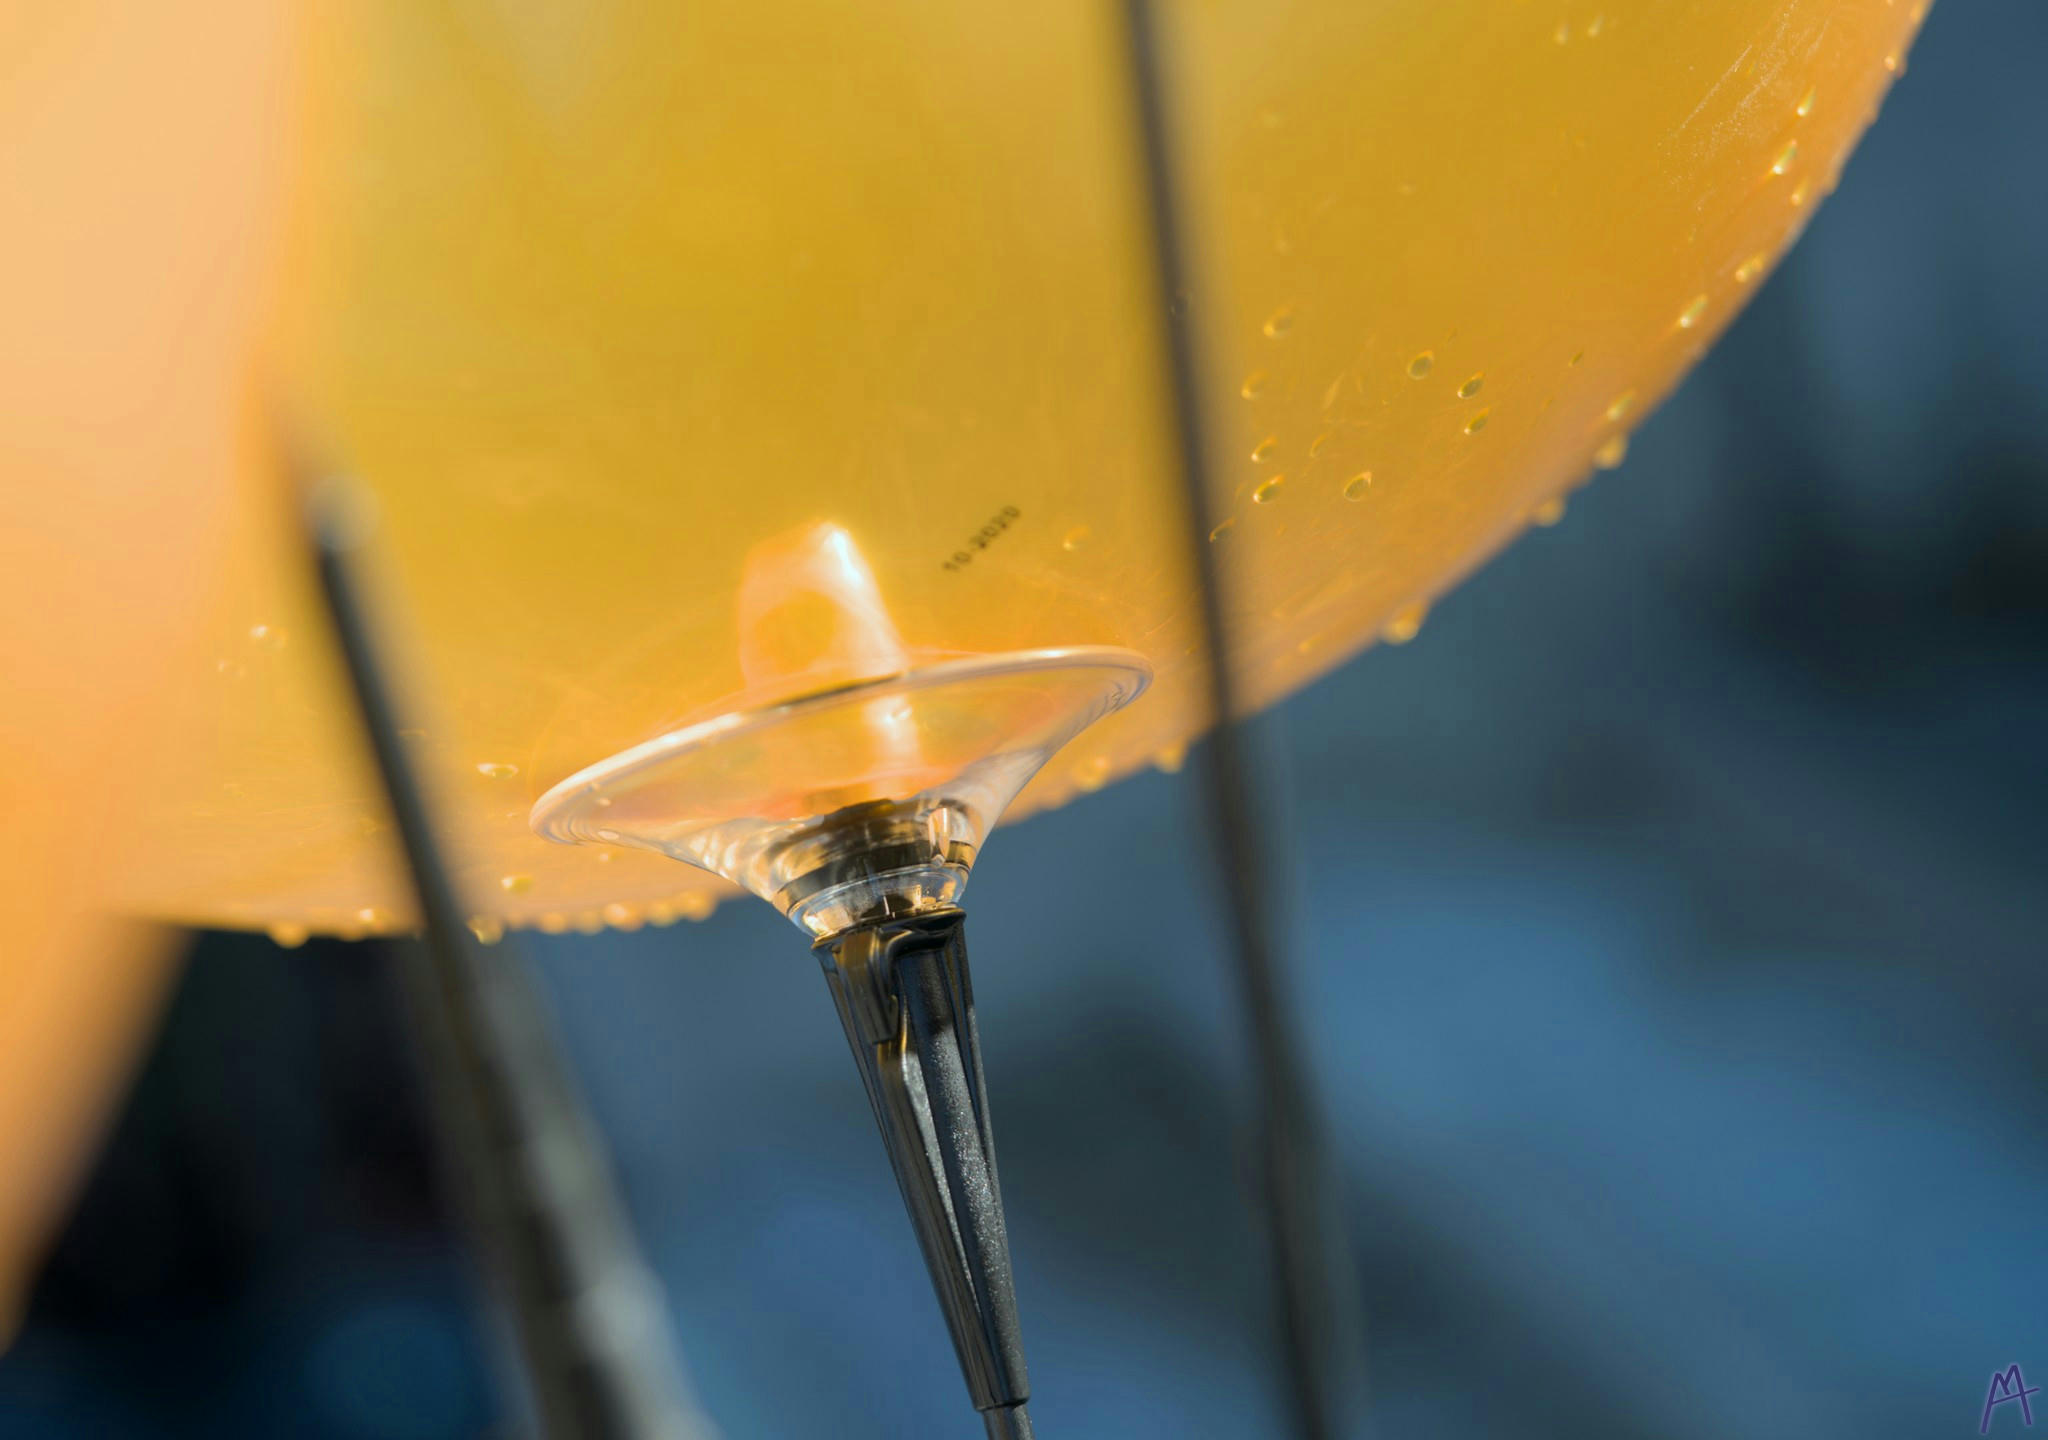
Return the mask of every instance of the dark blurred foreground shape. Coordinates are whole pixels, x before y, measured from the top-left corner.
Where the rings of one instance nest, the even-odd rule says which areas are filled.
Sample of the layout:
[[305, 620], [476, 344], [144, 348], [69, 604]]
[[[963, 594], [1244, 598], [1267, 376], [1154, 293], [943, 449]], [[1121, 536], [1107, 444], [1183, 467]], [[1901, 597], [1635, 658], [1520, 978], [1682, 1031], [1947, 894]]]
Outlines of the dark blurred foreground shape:
[[[1411, 647], [1373, 652], [1264, 722], [1292, 771], [1301, 998], [1338, 1144], [1371, 1341], [1375, 1433], [1531, 1438], [1974, 1435], [1991, 1373], [2013, 1363], [2048, 1377], [2048, 1112], [2048, 317], [2045, 10], [2028, 0], [1939, 6], [1900, 86], [1806, 241], [1615, 474], [1452, 596]], [[375, 949], [208, 937], [0, 1375], [0, 1436], [246, 1436], [426, 1440], [494, 1433], [477, 1313], [429, 1174], [420, 1109]], [[975, 886], [981, 1005], [1039, 1419], [1049, 1436], [1276, 1434], [1266, 1305], [1243, 1178], [1246, 1077], [1213, 1059], [1234, 1054], [1189, 781], [1155, 776], [1002, 833]], [[541, 942], [544, 967], [709, 1408], [732, 1437], [952, 1435], [959, 1427], [952, 1357], [812, 966], [765, 908], [733, 905], [702, 926]]]

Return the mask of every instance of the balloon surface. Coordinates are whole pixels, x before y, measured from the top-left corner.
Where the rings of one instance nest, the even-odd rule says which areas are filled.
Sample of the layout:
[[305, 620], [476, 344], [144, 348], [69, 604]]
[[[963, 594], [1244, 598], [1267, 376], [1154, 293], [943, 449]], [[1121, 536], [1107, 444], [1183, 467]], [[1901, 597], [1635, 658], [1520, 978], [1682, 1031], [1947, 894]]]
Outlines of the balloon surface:
[[213, 657], [195, 653], [208, 576], [222, 569], [232, 478], [249, 463], [250, 366], [265, 325], [283, 212], [291, 25], [268, 0], [172, 0], [141, 7], [98, 0], [17, 0], [0, 10], [0, 297], [8, 338], [0, 350], [0, 769], [0, 1179], [0, 1346], [4, 1346], [29, 1275], [174, 974], [171, 936], [109, 915], [126, 880], [149, 871], [153, 841], [133, 820], [184, 750], [160, 702]]
[[[850, 648], [841, 617], [749, 581], [789, 538], [834, 526], [870, 573], [890, 644], [914, 659], [1096, 645], [1139, 651], [1157, 673], [1149, 696], [1084, 733], [1023, 792], [1015, 812], [1056, 804], [1151, 762], [1172, 767], [1204, 715], [1193, 574], [1165, 438], [1163, 374], [1133, 117], [1115, 5], [1060, 3], [1003, 10], [943, 3], [509, 6], [477, 0], [368, 0], [325, 7], [311, 59], [293, 278], [270, 359], [276, 382], [376, 501], [370, 588], [477, 928], [629, 926], [705, 912], [722, 884], [650, 852], [549, 845], [528, 824], [535, 799], [566, 776], [752, 695], [744, 653], [776, 653], [778, 674]], [[1600, 468], [1745, 302], [1827, 192], [1902, 60], [1921, 8], [1887, 0], [1410, 0], [1372, 5], [1196, 0], [1162, 6], [1203, 338], [1235, 667], [1246, 704], [1265, 706], [1374, 642], [1412, 637], [1430, 600]], [[277, 486], [252, 482], [238, 509], [203, 650], [172, 688], [185, 752], [134, 816], [147, 856], [120, 878], [128, 905], [181, 920], [355, 933], [404, 925], [410, 901]]]

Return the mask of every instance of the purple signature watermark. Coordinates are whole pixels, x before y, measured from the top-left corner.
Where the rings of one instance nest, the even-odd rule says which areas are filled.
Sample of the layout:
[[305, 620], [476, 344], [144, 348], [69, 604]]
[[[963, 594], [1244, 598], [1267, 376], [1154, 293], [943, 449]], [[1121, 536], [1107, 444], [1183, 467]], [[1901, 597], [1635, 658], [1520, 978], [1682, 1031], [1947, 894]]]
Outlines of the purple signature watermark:
[[2002, 1371], [1993, 1373], [1987, 1392], [1980, 1421], [1980, 1435], [1988, 1434], [1998, 1407], [2018, 1403], [2023, 1425], [2030, 1428], [2033, 1422], [2030, 1399], [2040, 1388], [2026, 1385], [2019, 1365], [2016, 1361]]

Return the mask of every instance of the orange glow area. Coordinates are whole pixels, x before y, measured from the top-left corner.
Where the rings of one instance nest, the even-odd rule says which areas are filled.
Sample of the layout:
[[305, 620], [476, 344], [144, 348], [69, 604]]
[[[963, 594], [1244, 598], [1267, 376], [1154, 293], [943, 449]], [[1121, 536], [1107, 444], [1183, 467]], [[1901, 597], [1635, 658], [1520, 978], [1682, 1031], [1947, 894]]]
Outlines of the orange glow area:
[[[1065, 2], [1004, 12], [911, 0], [838, 11], [776, 1], [739, 7], [574, 6], [477, 11], [363, 0], [309, 7], [303, 65], [238, 90], [210, 72], [275, 41], [258, 6], [137, 48], [125, 90], [67, 45], [96, 23], [48, 6], [60, 72], [123, 103], [52, 126], [27, 80], [10, 80], [8, 126], [56, 145], [30, 203], [45, 231], [8, 234], [15, 334], [82, 358], [70, 370], [32, 357], [9, 405], [78, 412], [103, 502], [12, 434], [4, 484], [32, 539], [5, 582], [55, 701], [10, 714], [52, 782], [30, 798], [34, 894], [59, 882], [139, 914], [303, 934], [400, 928], [410, 901], [276, 484], [235, 440], [256, 382], [312, 417], [378, 503], [366, 579], [462, 886], [483, 930], [655, 922], [704, 911], [720, 884], [657, 854], [546, 844], [527, 823], [535, 798], [569, 774], [760, 692], [913, 657], [1108, 644], [1142, 652], [1158, 674], [1150, 695], [1087, 732], [1026, 789], [1016, 813], [1055, 804], [1146, 764], [1176, 765], [1202, 713], [1190, 566], [1163, 443], [1161, 365], [1115, 7]], [[1625, 450], [1626, 439], [1755, 290], [1836, 179], [1920, 19], [1890, 0], [1266, 5], [1233, 1], [1167, 7], [1224, 521], [1213, 538], [1234, 585], [1233, 641], [1247, 703], [1267, 705], [1374, 642], [1413, 638], [1432, 599]], [[810, 584], [748, 588], [748, 556], [826, 526], [864, 556], [877, 619], [851, 630]], [[281, 229], [293, 258], [272, 325], [252, 330], [258, 251]], [[100, 291], [65, 305], [31, 278], [37, 232]], [[92, 154], [148, 184], [115, 216], [100, 190], [65, 178]], [[215, 359], [167, 368], [158, 320], [214, 335]], [[218, 121], [204, 173], [163, 167], [163, 146]], [[254, 182], [287, 144], [296, 200]]]
[[0, 313], [7, 317], [0, 359], [0, 821], [0, 1169], [0, 1344], [11, 1329], [26, 1270], [81, 1166], [171, 974], [169, 936], [110, 916], [163, 838], [137, 827], [136, 816], [185, 753], [168, 701], [203, 665], [211, 577], [224, 567], [236, 477], [250, 475], [249, 398], [285, 207], [289, 33], [273, 5], [250, 0], [135, 5], [32, 0], [0, 12]]

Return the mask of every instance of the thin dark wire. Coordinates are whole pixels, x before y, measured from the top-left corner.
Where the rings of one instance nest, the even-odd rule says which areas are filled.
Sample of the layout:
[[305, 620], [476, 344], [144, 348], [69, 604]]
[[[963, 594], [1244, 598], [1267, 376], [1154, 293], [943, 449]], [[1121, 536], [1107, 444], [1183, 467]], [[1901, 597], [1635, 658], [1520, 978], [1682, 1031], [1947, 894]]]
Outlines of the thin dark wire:
[[333, 481], [304, 496], [317, 575], [409, 866], [424, 928], [422, 953], [400, 956], [400, 969], [418, 1028], [453, 1180], [483, 1242], [484, 1259], [509, 1314], [540, 1431], [549, 1440], [714, 1440], [715, 1432], [691, 1400], [657, 1283], [638, 1254], [597, 1135], [557, 1046], [529, 964], [511, 945], [487, 956], [469, 931], [444, 865], [348, 566], [354, 539], [347, 498]]
[[1322, 1144], [1275, 950], [1278, 929], [1271, 850], [1242, 734], [1234, 720], [1239, 711], [1229, 656], [1227, 583], [1210, 538], [1219, 520], [1213, 505], [1191, 278], [1185, 253], [1156, 23], [1150, 0], [1124, 0], [1131, 78], [1139, 126], [1165, 351], [1170, 369], [1171, 420], [1184, 484], [1189, 547], [1197, 575], [1212, 720], [1204, 770], [1229, 914], [1230, 935], [1259, 1088], [1261, 1180], [1281, 1316], [1289, 1393], [1297, 1432], [1307, 1440], [1333, 1440], [1339, 1433], [1353, 1322], [1349, 1313], [1350, 1277], [1344, 1249], [1328, 1220]]

